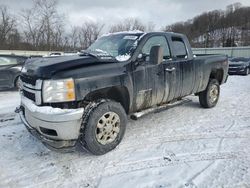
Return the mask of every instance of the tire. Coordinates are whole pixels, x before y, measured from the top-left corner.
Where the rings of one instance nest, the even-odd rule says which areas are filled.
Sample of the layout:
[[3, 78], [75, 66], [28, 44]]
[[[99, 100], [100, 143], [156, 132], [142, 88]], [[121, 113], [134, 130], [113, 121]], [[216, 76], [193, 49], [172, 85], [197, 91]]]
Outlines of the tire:
[[120, 103], [108, 100], [102, 100], [95, 103], [91, 103], [87, 106], [83, 115], [83, 119], [81, 127], [79, 140], [80, 142], [80, 146], [84, 148], [94, 155], [102, 155], [114, 149], [121, 141], [125, 133], [127, 121], [127, 117], [126, 113], [124, 109]]
[[203, 91], [199, 93], [199, 99], [200, 105], [204, 108], [211, 108], [215, 106], [216, 106], [217, 103], [219, 99], [220, 91], [220, 86], [218, 80], [214, 79], [210, 79], [208, 84], [206, 90]]
[[249, 73], [249, 68], [246, 68], [244, 75], [247, 76]]

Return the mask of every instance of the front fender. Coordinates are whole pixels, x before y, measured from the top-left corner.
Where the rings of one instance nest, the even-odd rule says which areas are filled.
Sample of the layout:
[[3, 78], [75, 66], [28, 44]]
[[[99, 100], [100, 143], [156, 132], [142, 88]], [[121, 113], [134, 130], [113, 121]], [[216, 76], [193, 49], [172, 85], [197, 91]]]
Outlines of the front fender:
[[84, 99], [86, 95], [90, 93], [91, 92], [98, 90], [115, 86], [121, 86], [121, 82], [120, 75], [115, 73], [113, 74], [109, 74], [97, 76], [90, 77], [84, 78], [80, 78], [75, 80], [76, 90], [76, 95], [77, 101], [80, 101]]

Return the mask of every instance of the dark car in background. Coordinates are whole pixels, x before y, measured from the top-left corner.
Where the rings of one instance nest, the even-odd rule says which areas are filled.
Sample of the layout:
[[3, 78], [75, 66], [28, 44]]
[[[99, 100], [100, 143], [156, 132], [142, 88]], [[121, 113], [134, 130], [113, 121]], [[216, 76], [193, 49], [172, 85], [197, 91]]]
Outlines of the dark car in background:
[[19, 77], [23, 64], [24, 64], [28, 57], [24, 56], [10, 55], [0, 55], [0, 88], [13, 88], [18, 87]]
[[235, 57], [237, 58], [233, 58], [229, 59], [229, 72], [227, 72], [231, 75], [235, 74], [238, 75], [248, 75], [250, 72], [250, 58], [240, 57]]

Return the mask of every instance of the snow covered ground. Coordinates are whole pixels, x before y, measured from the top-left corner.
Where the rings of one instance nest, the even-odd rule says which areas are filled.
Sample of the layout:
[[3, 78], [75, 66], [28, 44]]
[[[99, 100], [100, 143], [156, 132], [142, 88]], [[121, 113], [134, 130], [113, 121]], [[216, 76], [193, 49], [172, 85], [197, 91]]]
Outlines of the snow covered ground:
[[13, 112], [19, 101], [18, 92], [0, 92], [0, 187], [112, 187], [116, 188], [129, 187], [209, 187], [250, 187], [250, 76], [230, 76], [228, 82], [221, 89], [221, 97], [217, 106], [212, 109], [201, 109], [196, 96], [186, 97], [192, 101], [162, 112], [146, 116], [136, 121], [130, 120], [127, 129], [125, 137], [119, 146], [113, 151], [103, 156], [93, 156], [86, 153], [58, 153], [47, 149], [39, 141], [32, 137], [21, 123], [19, 118]]

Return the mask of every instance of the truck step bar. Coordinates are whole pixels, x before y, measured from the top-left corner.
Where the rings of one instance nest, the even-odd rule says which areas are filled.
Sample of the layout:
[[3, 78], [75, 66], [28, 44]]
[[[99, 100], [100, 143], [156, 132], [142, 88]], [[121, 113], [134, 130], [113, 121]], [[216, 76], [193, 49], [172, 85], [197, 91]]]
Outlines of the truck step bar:
[[180, 99], [182, 100], [178, 100], [170, 103], [164, 104], [163, 105], [151, 108], [138, 112], [131, 114], [130, 117], [132, 120], [137, 120], [142, 117], [146, 115], [154, 113], [158, 113], [164, 110], [170, 109], [174, 107], [189, 103], [189, 102], [193, 101], [189, 99]]

